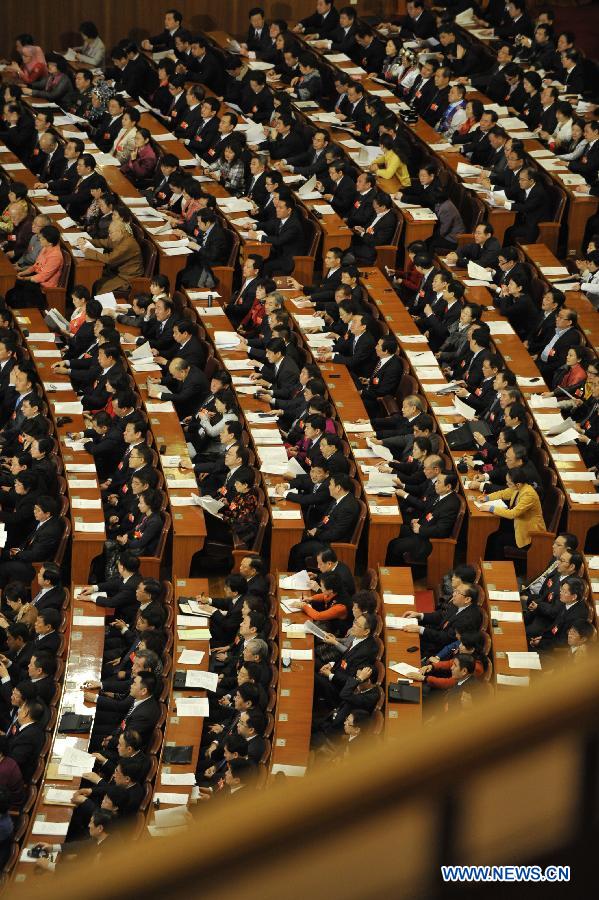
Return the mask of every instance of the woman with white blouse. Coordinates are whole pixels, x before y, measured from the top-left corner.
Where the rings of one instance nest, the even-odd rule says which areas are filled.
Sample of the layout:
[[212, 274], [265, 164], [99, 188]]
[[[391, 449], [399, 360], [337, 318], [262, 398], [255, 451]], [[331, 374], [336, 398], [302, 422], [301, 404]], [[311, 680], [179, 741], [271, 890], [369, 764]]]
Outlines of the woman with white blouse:
[[109, 152], [116, 157], [121, 165], [129, 162], [132, 152], [136, 145], [135, 140], [137, 132], [137, 126], [140, 120], [140, 112], [134, 108], [127, 108], [122, 117], [122, 126]]

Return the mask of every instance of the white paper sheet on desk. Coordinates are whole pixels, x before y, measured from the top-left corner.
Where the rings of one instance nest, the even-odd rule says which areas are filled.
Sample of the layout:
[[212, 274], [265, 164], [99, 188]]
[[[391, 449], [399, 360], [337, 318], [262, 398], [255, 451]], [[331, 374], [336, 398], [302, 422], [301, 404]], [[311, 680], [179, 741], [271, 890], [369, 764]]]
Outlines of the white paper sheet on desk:
[[396, 593], [383, 591], [383, 603], [390, 605], [415, 605], [415, 599], [413, 595], [398, 594]]
[[282, 651], [282, 656], [287, 657], [290, 659], [303, 660], [311, 660], [313, 657], [313, 653], [312, 649], [289, 648], [285, 648], [283, 652]]
[[347, 422], [343, 424], [345, 431], [351, 433], [359, 433], [372, 432], [373, 430], [372, 426], [369, 422], [365, 423]]
[[183, 806], [188, 804], [189, 797], [189, 793], [181, 792], [182, 793], [171, 792], [155, 791], [153, 795], [153, 800], [158, 801], [162, 804], [179, 805]]
[[484, 281], [488, 283], [492, 281], [493, 275], [488, 269], [481, 266], [475, 262], [469, 260], [467, 268], [468, 274], [473, 279]]
[[271, 462], [277, 464], [282, 464], [286, 465], [291, 461], [287, 459], [286, 451], [283, 447], [275, 446], [274, 447], [266, 446], [260, 448], [259, 454], [263, 462]]
[[72, 402], [55, 402], [53, 406], [55, 414], [59, 415], [76, 414], [83, 415], [83, 407], [81, 402], [74, 401]]
[[589, 569], [595, 571], [599, 570], [599, 555], [595, 555], [587, 558], [587, 564]]
[[509, 612], [498, 610], [491, 610], [491, 618], [500, 621], [516, 623], [523, 621], [522, 612], [520, 611]]
[[453, 401], [458, 412], [461, 415], [468, 421], [472, 421], [476, 418], [477, 414], [475, 410], [456, 395]]
[[48, 196], [49, 192], [47, 188], [41, 189], [33, 189], [28, 191], [28, 196], [33, 199]]
[[382, 445], [372, 443], [372, 439], [368, 436], [366, 439], [367, 444], [371, 450], [374, 455], [383, 459], [387, 461], [392, 461], [393, 457], [391, 450], [386, 447]]
[[226, 197], [224, 198], [217, 198], [217, 205], [225, 209], [225, 211], [234, 212], [244, 212], [252, 210], [252, 205], [251, 201], [238, 198]]
[[238, 347], [241, 338], [235, 332], [229, 331], [215, 331], [214, 335], [214, 339], [217, 349], [233, 349]]
[[496, 676], [496, 681], [497, 685], [508, 686], [528, 687], [530, 683], [530, 680], [528, 676], [516, 676], [506, 675], [498, 673]]
[[195, 664], [201, 664], [205, 655], [205, 651], [191, 650], [186, 648], [182, 650], [177, 662], [182, 664], [186, 664], [190, 665]]
[[177, 697], [175, 701], [176, 703], [176, 714], [181, 717], [205, 717], [209, 715], [209, 701], [207, 697], [201, 698], [191, 698]]
[[38, 209], [41, 214], [47, 215], [64, 213], [67, 211], [59, 204], [44, 205], [38, 204]]
[[398, 340], [402, 343], [409, 343], [417, 344], [428, 343], [427, 339], [424, 335], [420, 334], [414, 335], [398, 335]]
[[74, 509], [102, 509], [102, 503], [100, 498], [85, 498], [71, 497], [71, 507]]
[[570, 186], [582, 184], [586, 184], [585, 178], [581, 175], [573, 173], [564, 174], [560, 174], [560, 178], [565, 185]]
[[3, 163], [2, 166], [6, 171], [10, 171], [25, 170], [26, 166], [20, 162], [14, 162], [10, 163]]
[[97, 481], [94, 479], [88, 479], [68, 478], [69, 489], [77, 488], [84, 489], [97, 489]]
[[284, 510], [272, 509], [271, 515], [273, 520], [302, 520], [302, 514], [300, 510]]
[[[317, 180], [316, 175], [312, 175], [299, 189], [298, 194], [302, 199], [306, 199], [308, 194], [312, 193], [316, 185]], [[317, 192], [319, 198], [321, 193]]]
[[563, 481], [584, 482], [593, 482], [596, 478], [594, 471], [571, 471], [560, 471], [560, 476]]
[[574, 502], [580, 504], [591, 504], [595, 505], [599, 503], [599, 494], [595, 493], [585, 493], [569, 492], [568, 495], [569, 499]]
[[486, 322], [492, 335], [510, 335], [515, 333], [510, 323], [505, 321], [498, 320], [496, 321], [490, 321]]
[[399, 209], [407, 209], [412, 210], [421, 208], [417, 204], [409, 203], [404, 202], [396, 198], [392, 198], [394, 203]]
[[234, 375], [232, 378], [232, 383], [234, 386], [245, 385], [254, 385], [255, 383], [251, 378], [247, 376]]
[[385, 626], [390, 629], [400, 629], [407, 626], [418, 624], [418, 620], [411, 617], [406, 617], [387, 615], [385, 617]]
[[214, 290], [210, 291], [206, 290], [188, 290], [187, 293], [190, 299], [195, 300], [201, 300], [205, 299], [214, 298], [220, 299], [221, 297], [220, 293]]
[[279, 587], [286, 590], [295, 590], [304, 591], [310, 589], [310, 578], [308, 573], [305, 569], [291, 575], [285, 576], [279, 576]]
[[448, 142], [441, 142], [437, 143], [428, 145], [433, 151], [438, 152], [442, 152], [451, 149], [452, 145]]
[[411, 665], [403, 662], [395, 663], [388, 666], [391, 670], [405, 677], [409, 677], [415, 674], [419, 674], [419, 669], [418, 669]]
[[571, 418], [565, 419], [558, 413], [545, 413], [533, 412], [534, 419], [540, 429], [547, 435], [552, 436], [563, 433], [570, 428], [575, 428], [575, 423]]
[[499, 590], [495, 589], [493, 590], [489, 590], [488, 594], [490, 600], [512, 602], [520, 602], [520, 595], [518, 591], [506, 590]]
[[66, 836], [70, 823], [69, 821], [59, 822], [48, 821], [37, 817], [32, 828], [32, 833], [35, 834], [53, 836]]
[[56, 805], [73, 806], [72, 799], [73, 793], [73, 789], [59, 789], [51, 787], [48, 787], [45, 792], [44, 797], [45, 802], [52, 805]]
[[96, 468], [94, 463], [84, 464], [71, 463], [67, 463], [65, 467], [68, 473], [95, 474]]
[[195, 688], [202, 688], [212, 692], [216, 691], [218, 684], [218, 674], [213, 672], [196, 670], [187, 670], [185, 684], [190, 687]]
[[533, 377], [527, 377], [516, 375], [517, 384], [521, 387], [540, 387], [542, 386], [544, 390], [544, 384], [539, 376]]
[[104, 522], [75, 522], [75, 530], [79, 532], [88, 533], [92, 533], [103, 534], [105, 529]]
[[556, 462], [575, 462], [579, 460], [579, 455], [577, 451], [572, 451], [568, 452], [552, 452], [552, 459]]
[[165, 402], [146, 402], [145, 406], [147, 412], [158, 413], [174, 413], [175, 411], [173, 404], [169, 401]]
[[360, 149], [362, 146], [362, 144], [353, 138], [345, 139], [340, 141], [339, 143], [350, 149]]
[[456, 170], [457, 174], [461, 176], [473, 176], [478, 175], [480, 171], [480, 167], [465, 163], [461, 162], [458, 162]]
[[393, 487], [393, 481], [396, 476], [392, 473], [381, 472], [377, 469], [376, 469], [369, 474], [368, 485], [380, 487]]
[[[140, 373], [144, 373], [160, 371], [160, 367], [157, 363], [148, 361], [146, 362], [141, 361], [132, 364], [133, 371]], [[167, 393], [166, 389], [164, 393]]]
[[200, 496], [194, 495], [193, 500], [194, 504], [199, 506], [207, 512], [215, 517], [222, 518], [220, 515], [220, 510], [223, 505], [223, 501], [209, 496]]
[[59, 358], [61, 354], [58, 349], [43, 349], [45, 350], [36, 349], [35, 356], [41, 358]]
[[175, 247], [168, 247], [164, 248], [165, 255], [174, 257], [179, 256], [185, 255], [189, 255], [194, 252], [192, 249], [186, 246], [177, 246]]
[[542, 668], [540, 658], [538, 652], [525, 651], [513, 652], [507, 651], [506, 656], [507, 654], [508, 663], [510, 668], [521, 668], [539, 670]]
[[[442, 379], [443, 373], [439, 367], [431, 366], [422, 366], [416, 365], [414, 368], [415, 374], [420, 381], [430, 381], [436, 379]], [[430, 390], [429, 385], [424, 385], [424, 390]]]
[[406, 350], [405, 353], [411, 363], [416, 366], [437, 366], [438, 362], [433, 352], [431, 351], [410, 350]]
[[568, 430], [554, 436], [547, 437], [547, 442], [553, 446], [560, 446], [575, 443], [581, 435], [573, 428], [569, 428]]
[[384, 505], [373, 504], [369, 502], [369, 510], [371, 515], [384, 516], [395, 516], [399, 515], [399, 511], [398, 507], [394, 504]]
[[331, 62], [337, 63], [340, 62], [349, 62], [352, 60], [348, 56], [343, 53], [335, 53], [331, 54], [329, 53], [324, 54], [325, 58]]
[[51, 332], [45, 332], [41, 333], [30, 333], [27, 338], [28, 343], [34, 342], [45, 343], [55, 343], [56, 335]]
[[298, 461], [293, 457], [283, 462], [277, 463], [262, 459], [261, 471], [265, 474], [284, 475], [287, 471], [294, 475], [301, 474], [305, 475], [306, 473]]
[[246, 413], [246, 418], [249, 424], [277, 424], [277, 416], [273, 414], [253, 412]]
[[91, 772], [96, 761], [95, 757], [91, 754], [74, 746], [69, 745], [65, 749], [61, 757], [61, 764], [82, 769], [85, 771]]
[[545, 267], [541, 267], [540, 271], [547, 276], [557, 276], [562, 275], [569, 276], [570, 274], [569, 270], [565, 267], [561, 266], [547, 266]]
[[43, 384], [46, 392], [64, 392], [73, 391], [72, 385], [68, 382], [45, 382], [44, 380]]

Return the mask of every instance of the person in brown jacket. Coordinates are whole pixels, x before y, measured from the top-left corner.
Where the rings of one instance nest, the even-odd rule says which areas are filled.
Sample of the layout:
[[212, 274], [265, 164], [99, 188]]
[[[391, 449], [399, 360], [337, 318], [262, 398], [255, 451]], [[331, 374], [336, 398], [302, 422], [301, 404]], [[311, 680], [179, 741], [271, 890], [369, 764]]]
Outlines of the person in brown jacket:
[[94, 286], [95, 293], [102, 293], [130, 287], [130, 278], [143, 275], [143, 265], [141, 249], [134, 236], [130, 225], [122, 220], [113, 220], [110, 225], [107, 239], [96, 239], [92, 241], [94, 247], [105, 249], [104, 253], [84, 245], [85, 241], [81, 241], [81, 247], [84, 251], [86, 258], [100, 260], [104, 263], [103, 275]]

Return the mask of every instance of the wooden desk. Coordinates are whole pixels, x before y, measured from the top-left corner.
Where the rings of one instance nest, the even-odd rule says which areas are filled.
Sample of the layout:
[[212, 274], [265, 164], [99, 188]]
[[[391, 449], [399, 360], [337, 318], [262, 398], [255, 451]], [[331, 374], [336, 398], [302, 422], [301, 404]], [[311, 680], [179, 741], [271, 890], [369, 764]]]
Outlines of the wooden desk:
[[[314, 658], [314, 638], [311, 634], [290, 637], [286, 636], [286, 625], [304, 623], [307, 619], [303, 612], [286, 613], [280, 607], [280, 598], [301, 599], [305, 592], [282, 589], [279, 585], [279, 577], [284, 576], [285, 572], [273, 570], [277, 581], [277, 589], [279, 637], [279, 676], [278, 680], [276, 714], [271, 761], [271, 772], [284, 771], [290, 775], [303, 775], [308, 765], [310, 748], [315, 665]], [[286, 654], [290, 650], [303, 650], [311, 652], [310, 659], [289, 659]]]
[[[414, 587], [411, 569], [407, 567], [379, 567], [379, 586], [383, 607], [383, 613], [386, 677], [382, 687], [386, 694], [388, 684], [395, 683], [401, 676], [389, 667], [401, 662], [408, 664], [416, 668], [420, 668], [420, 635], [387, 627], [386, 616], [405, 616], [406, 612], [417, 609], [414, 602], [403, 605], [386, 602], [386, 595], [394, 594], [414, 596]], [[389, 703], [386, 696], [384, 709], [385, 715], [385, 739], [398, 741], [402, 738], [406, 726], [413, 726], [421, 724], [422, 716], [422, 686], [420, 682], [412, 682], [419, 689], [420, 697], [419, 703]], [[407, 650], [411, 647], [417, 648], [411, 652]]]

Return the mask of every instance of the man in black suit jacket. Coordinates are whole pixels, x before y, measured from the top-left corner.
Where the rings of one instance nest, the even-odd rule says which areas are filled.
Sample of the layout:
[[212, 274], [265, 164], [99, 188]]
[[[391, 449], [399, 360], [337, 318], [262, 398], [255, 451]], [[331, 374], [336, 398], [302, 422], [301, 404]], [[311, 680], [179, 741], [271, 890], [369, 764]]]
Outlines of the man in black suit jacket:
[[419, 113], [430, 126], [434, 127], [440, 121], [449, 104], [449, 96], [451, 72], [449, 68], [443, 66], [438, 68], [434, 75], [434, 83], [435, 89], [431, 93], [428, 103], [420, 103]]
[[337, 247], [332, 247], [326, 252], [324, 260], [324, 270], [326, 270], [326, 274], [322, 281], [318, 284], [302, 286], [296, 279], [290, 279], [290, 283], [296, 290], [300, 290], [315, 303], [318, 308], [318, 303], [334, 301], [335, 293], [341, 283], [342, 271], [341, 263], [344, 251]]
[[321, 39], [327, 39], [331, 33], [339, 26], [339, 14], [334, 5], [334, 0], [318, 0], [316, 12], [309, 16], [302, 19], [293, 29], [293, 31], [315, 36]]
[[568, 351], [571, 347], [580, 344], [581, 336], [576, 326], [578, 318], [575, 310], [566, 309], [562, 307], [556, 314], [555, 329], [549, 340], [536, 356], [537, 366], [547, 384], [551, 387], [555, 372], [565, 364]]
[[60, 567], [52, 562], [46, 562], [39, 568], [37, 576], [37, 582], [40, 589], [32, 598], [31, 602], [34, 607], [39, 611], [49, 608], [60, 610], [62, 606], [65, 596], [65, 590], [61, 584], [61, 574]]
[[341, 160], [328, 165], [328, 175], [324, 176], [317, 183], [317, 189], [322, 192], [325, 200], [329, 202], [336, 213], [343, 218], [349, 213], [354, 200], [356, 191], [354, 181], [350, 176], [345, 174], [345, 162]]
[[223, 83], [222, 57], [218, 57], [214, 51], [210, 49], [206, 39], [200, 36], [195, 36], [192, 41], [190, 54], [184, 62], [180, 62], [178, 68], [182, 65], [186, 67], [186, 77], [189, 81], [198, 82], [220, 95]]
[[262, 257], [256, 254], [248, 254], [243, 261], [242, 274], [243, 281], [240, 288], [231, 298], [224, 311], [234, 327], [237, 327], [250, 311], [255, 300], [256, 290], [262, 269]]
[[322, 130], [317, 130], [312, 137], [312, 147], [283, 160], [282, 163], [295, 174], [300, 175], [308, 179], [313, 175], [320, 177], [326, 176], [327, 170], [326, 152], [328, 147], [329, 139], [328, 133]]
[[354, 576], [351, 570], [347, 564], [338, 560], [337, 555], [332, 548], [326, 548], [317, 554], [316, 558], [317, 566], [317, 571], [314, 573], [310, 573], [312, 581], [312, 589], [319, 591], [322, 587], [321, 576], [332, 571], [337, 577], [343, 586], [344, 592], [347, 597], [352, 597], [356, 592], [356, 586]]
[[177, 278], [178, 284], [184, 287], [194, 288], [199, 285], [214, 284], [214, 281], [206, 280], [212, 273], [212, 268], [224, 264], [227, 260], [229, 249], [229, 244], [224, 230], [213, 210], [207, 208], [200, 211], [198, 218], [198, 227], [199, 233], [196, 242], [190, 244], [194, 252], [189, 257], [186, 267]]
[[117, 618], [122, 618], [130, 627], [134, 624], [136, 615], [140, 605], [136, 595], [137, 589], [142, 580], [139, 570], [140, 565], [139, 558], [126, 551], [121, 553], [117, 562], [117, 570], [118, 574], [106, 581], [91, 585], [82, 591], [82, 597], [91, 599], [92, 594], [96, 594], [94, 601], [98, 607], [114, 607]]
[[378, 617], [373, 613], [365, 613], [355, 618], [348, 635], [344, 642], [347, 646], [345, 652], [333, 662], [323, 665], [315, 676], [315, 692], [319, 697], [332, 702], [338, 701], [340, 692], [344, 686], [348, 678], [353, 678], [359, 670], [365, 667], [373, 667], [377, 656], [378, 646], [374, 636], [378, 623]]
[[376, 344], [374, 338], [368, 331], [369, 318], [363, 314], [355, 314], [352, 319], [349, 328], [353, 336], [347, 351], [344, 355], [327, 353], [320, 355], [320, 359], [346, 365], [354, 378], [370, 378], [376, 362], [375, 348]]
[[359, 265], [373, 265], [376, 261], [376, 247], [391, 244], [395, 233], [397, 222], [396, 216], [392, 209], [392, 202], [389, 196], [381, 192], [375, 196], [373, 203], [373, 217], [366, 226], [355, 226], [351, 244], [351, 249]]
[[249, 199], [260, 209], [268, 200], [269, 194], [266, 188], [266, 168], [263, 159], [259, 156], [252, 156], [250, 160], [250, 176], [248, 180], [245, 195]]
[[204, 97], [204, 89], [199, 85], [193, 85], [187, 89], [186, 96], [186, 107], [182, 114], [179, 116], [174, 132], [177, 137], [183, 139], [190, 139], [197, 131], [202, 121], [202, 101]]
[[486, 268], [496, 268], [498, 255], [502, 245], [494, 235], [494, 229], [491, 223], [482, 223], [476, 226], [474, 233], [474, 242], [461, 246], [458, 251], [452, 251], [447, 256], [448, 262], [465, 268], [470, 260]]
[[346, 218], [346, 222], [352, 229], [357, 226], [367, 227], [372, 220], [374, 214], [373, 207], [373, 203], [377, 193], [376, 186], [376, 177], [374, 173], [366, 172], [360, 172], [356, 182], [356, 192], [352, 206]]
[[455, 640], [456, 629], [462, 633], [469, 632], [478, 632], [482, 623], [482, 615], [478, 602], [478, 588], [461, 586], [454, 591], [450, 602], [445, 606], [431, 613], [408, 612], [405, 617], [412, 618], [421, 624], [405, 626], [402, 630], [413, 632], [419, 632], [421, 636], [421, 656], [425, 658], [434, 654], [443, 647]]
[[434, 75], [439, 65], [433, 60], [428, 60], [420, 65], [420, 75], [415, 80], [407, 96], [407, 101], [420, 116], [427, 109], [437, 89], [434, 80]]
[[296, 476], [291, 482], [277, 485], [277, 493], [284, 497], [289, 501], [299, 505], [302, 511], [306, 528], [311, 528], [318, 524], [321, 520], [325, 510], [331, 505], [331, 495], [329, 491], [329, 485], [328, 472], [323, 461], [313, 464], [310, 468], [309, 474]]
[[45, 740], [45, 733], [41, 724], [45, 714], [45, 709], [43, 704], [36, 699], [23, 702], [19, 708], [17, 716], [18, 728], [17, 733], [9, 735], [9, 745], [7, 755], [18, 763], [25, 784], [29, 784], [39, 762], [41, 750]]
[[347, 6], [341, 10], [339, 17], [339, 23], [336, 29], [329, 32], [327, 39], [330, 43], [329, 51], [332, 53], [343, 53], [351, 58], [355, 63], [357, 47], [355, 38], [357, 29], [355, 12], [351, 7]]
[[357, 62], [366, 72], [370, 73], [381, 74], [385, 55], [385, 45], [379, 40], [375, 38], [373, 32], [366, 26], [362, 25], [358, 27], [356, 34], [356, 42], [359, 49], [356, 50]]
[[[92, 203], [92, 189], [106, 189], [106, 183], [103, 177], [96, 172], [96, 160], [91, 154], [85, 153], [79, 157], [76, 166], [78, 179], [72, 191], [60, 196], [60, 202], [67, 210], [72, 218], [76, 220], [81, 218]], [[49, 199], [58, 200], [59, 198], [51, 194]]]
[[263, 49], [268, 49], [270, 41], [269, 36], [269, 28], [264, 16], [264, 11], [258, 7], [255, 7], [250, 10], [249, 17], [249, 23], [246, 41], [242, 46], [248, 50], [260, 55]]
[[182, 30], [182, 17], [181, 13], [174, 9], [165, 12], [164, 25], [164, 30], [159, 34], [151, 37], [142, 41], [141, 45], [142, 49], [155, 52], [163, 52], [167, 50], [173, 50], [175, 47], [175, 40]]
[[425, 7], [424, 0], [408, 0], [406, 7], [407, 15], [399, 18], [393, 16], [391, 21], [397, 24], [401, 25], [402, 33], [414, 35], [413, 36], [423, 41], [436, 36], [437, 32], [434, 15]]
[[370, 417], [378, 415], [380, 411], [379, 398], [387, 396], [395, 396], [398, 387], [403, 373], [403, 365], [397, 354], [397, 341], [392, 334], [379, 339], [376, 345], [376, 353], [378, 360], [370, 378], [363, 377], [359, 379], [362, 384], [361, 394], [363, 402]]
[[460, 502], [455, 490], [457, 483], [457, 476], [452, 473], [445, 473], [438, 476], [435, 485], [438, 496], [419, 517], [401, 526], [399, 536], [391, 541], [388, 546], [385, 564], [390, 566], [405, 565], [404, 553], [408, 555], [419, 564], [425, 563], [432, 550], [431, 538], [445, 538], [451, 535], [460, 507]]
[[32, 562], [39, 562], [53, 558], [60, 542], [63, 532], [63, 527], [62, 523], [56, 514], [58, 510], [58, 503], [51, 497], [43, 496], [38, 498], [34, 510], [34, 516], [36, 520], [36, 527], [20, 547], [12, 548], [5, 548], [0, 559], [0, 586], [4, 587], [10, 580], [17, 580], [27, 583], [32, 581], [35, 574]]
[[531, 648], [540, 652], [547, 652], [562, 647], [566, 647], [568, 643], [568, 632], [571, 626], [575, 626], [579, 621], [587, 622], [591, 616], [589, 608], [584, 601], [585, 591], [585, 585], [583, 580], [576, 576], [569, 576], [561, 583], [559, 597], [561, 608], [553, 621], [542, 635], [531, 637], [529, 641]]
[[[204, 398], [209, 394], [209, 387], [206, 377], [200, 369], [191, 365], [187, 359], [180, 357], [175, 357], [170, 363], [168, 369], [169, 375], [163, 378], [162, 383], [155, 390], [161, 400], [172, 402], [180, 420], [193, 415], [201, 408]], [[152, 388], [149, 395], [153, 394]]]
[[42, 182], [48, 183], [60, 177], [64, 170], [64, 151], [55, 134], [50, 131], [40, 137], [40, 147], [44, 153], [44, 157], [39, 172], [39, 177]]
[[239, 567], [239, 573], [246, 578], [247, 588], [246, 593], [250, 593], [265, 597], [269, 594], [270, 587], [269, 579], [266, 577], [267, 567], [265, 562], [261, 557], [253, 555], [249, 555], [242, 558]]
[[214, 146], [218, 141], [220, 137], [218, 129], [220, 121], [217, 114], [220, 108], [220, 103], [216, 97], [205, 97], [200, 106], [201, 117], [198, 123], [195, 133], [185, 140], [189, 150], [195, 155], [205, 158], [210, 148]]
[[542, 299], [541, 306], [542, 317], [526, 343], [526, 345], [531, 355], [538, 355], [551, 339], [554, 333], [557, 314], [565, 299], [563, 293], [556, 288], [549, 288], [544, 294]]
[[584, 134], [587, 144], [583, 154], [579, 159], [570, 162], [569, 167], [572, 173], [581, 174], [590, 185], [597, 177], [599, 169], [599, 120], [591, 120], [585, 124], [584, 130]]
[[292, 547], [289, 558], [289, 571], [299, 571], [305, 568], [308, 558], [314, 557], [333, 542], [350, 542], [360, 514], [360, 507], [353, 493], [353, 483], [349, 476], [335, 473], [331, 475], [329, 483], [329, 491], [332, 499], [329, 509], [316, 526], [306, 530], [301, 542]]
[[[292, 201], [288, 198], [279, 198], [276, 205], [276, 218], [272, 224], [268, 222], [263, 224], [262, 229], [266, 235], [261, 241], [270, 244], [271, 248], [270, 255], [264, 266], [263, 272], [265, 276], [282, 275], [290, 275], [294, 267], [294, 256], [302, 255], [305, 244], [304, 232], [301, 221], [293, 206]], [[255, 230], [251, 230], [250, 237], [251, 239]]]
[[515, 223], [506, 230], [504, 241], [506, 245], [511, 246], [518, 242], [523, 243], [534, 243], [539, 235], [538, 222], [551, 220], [550, 207], [545, 188], [539, 180], [536, 170], [529, 168], [523, 168], [519, 175], [520, 195], [511, 207], [516, 213]]
[[[36, 636], [34, 640], [33, 652], [33, 656], [37, 656], [40, 652], [44, 654], [49, 654], [54, 657], [58, 651], [61, 642], [61, 638], [58, 631], [62, 621], [62, 614], [60, 610], [49, 607], [39, 611], [38, 616], [34, 625], [34, 632]], [[53, 677], [55, 672], [44, 668], [44, 675]], [[30, 660], [30, 675], [32, 678], [37, 677], [32, 674]], [[37, 664], [42, 665], [39, 659]]]
[[[124, 718], [110, 735], [101, 741], [101, 747], [110, 751], [117, 750], [119, 736], [128, 728], [138, 732], [141, 737], [145, 749], [160, 715], [160, 705], [156, 697], [159, 691], [159, 683], [157, 677], [148, 671], [143, 671], [134, 677], [130, 687], [131, 707]], [[94, 730], [90, 743], [90, 752], [98, 748], [99, 743]]]
[[297, 365], [286, 353], [284, 341], [280, 338], [272, 338], [266, 346], [266, 362], [259, 375], [251, 376], [264, 390], [259, 390], [257, 395], [262, 398], [272, 398], [275, 403], [280, 400], [288, 400], [299, 387], [299, 369]]

